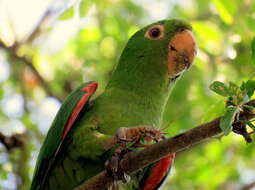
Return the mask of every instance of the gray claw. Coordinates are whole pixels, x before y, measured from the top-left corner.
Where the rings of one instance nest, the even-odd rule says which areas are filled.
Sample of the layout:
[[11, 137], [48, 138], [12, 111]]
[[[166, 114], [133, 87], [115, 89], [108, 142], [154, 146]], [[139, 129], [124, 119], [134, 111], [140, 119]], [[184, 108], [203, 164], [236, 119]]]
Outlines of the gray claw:
[[124, 172], [123, 175], [122, 183], [123, 182], [124, 183], [128, 183], [131, 179], [131, 178], [128, 174]]
[[115, 173], [116, 171], [117, 173], [118, 169], [119, 160], [118, 156], [113, 156], [111, 159], [106, 161], [105, 164], [106, 169], [107, 169]]

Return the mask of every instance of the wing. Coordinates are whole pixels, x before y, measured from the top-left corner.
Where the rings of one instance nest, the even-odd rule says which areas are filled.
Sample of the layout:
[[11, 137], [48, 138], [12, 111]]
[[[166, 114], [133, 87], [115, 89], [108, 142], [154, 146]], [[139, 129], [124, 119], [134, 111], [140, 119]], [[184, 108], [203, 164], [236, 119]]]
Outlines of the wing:
[[59, 149], [79, 115], [80, 112], [88, 106], [88, 102], [91, 96], [93, 95], [97, 88], [97, 82], [89, 82], [83, 84], [70, 94], [66, 100], [65, 100], [57, 114], [49, 130], [45, 140], [41, 148], [36, 165], [35, 171], [32, 183], [30, 190], [39, 190], [42, 186], [54, 161]]

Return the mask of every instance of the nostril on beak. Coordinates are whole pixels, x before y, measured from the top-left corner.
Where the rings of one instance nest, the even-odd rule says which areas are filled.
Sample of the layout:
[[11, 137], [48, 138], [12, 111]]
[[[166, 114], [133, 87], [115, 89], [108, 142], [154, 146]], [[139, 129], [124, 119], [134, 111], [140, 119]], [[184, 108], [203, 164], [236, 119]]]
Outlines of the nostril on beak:
[[173, 47], [175, 46], [170, 45], [169, 50], [176, 51], [177, 53], [177, 50]]

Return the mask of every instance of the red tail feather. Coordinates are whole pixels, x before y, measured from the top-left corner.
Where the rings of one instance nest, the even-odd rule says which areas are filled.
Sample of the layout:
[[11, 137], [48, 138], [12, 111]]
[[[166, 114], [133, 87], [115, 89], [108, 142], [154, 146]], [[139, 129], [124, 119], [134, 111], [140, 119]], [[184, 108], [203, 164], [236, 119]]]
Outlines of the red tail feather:
[[172, 154], [162, 159], [153, 165], [149, 176], [148, 177], [145, 181], [142, 187], [141, 186], [141, 190], [155, 190], [162, 182], [168, 173], [170, 169], [172, 164], [175, 157], [175, 154]]

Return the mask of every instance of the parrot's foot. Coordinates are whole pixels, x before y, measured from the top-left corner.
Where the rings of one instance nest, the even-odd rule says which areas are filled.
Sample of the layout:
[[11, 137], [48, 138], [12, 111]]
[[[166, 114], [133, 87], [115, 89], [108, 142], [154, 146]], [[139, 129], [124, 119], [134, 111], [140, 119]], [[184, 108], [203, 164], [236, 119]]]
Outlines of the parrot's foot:
[[127, 151], [125, 152], [124, 150], [122, 151], [115, 152], [111, 159], [106, 161], [105, 166], [107, 173], [113, 176], [114, 180], [113, 184], [107, 189], [110, 190], [117, 190], [119, 189], [118, 184], [118, 180], [120, 180], [124, 183], [126, 183], [130, 181], [130, 176], [124, 172], [120, 166], [120, 161], [127, 152]]
[[135, 127], [126, 128], [128, 127], [122, 127], [118, 129], [115, 136], [111, 139], [108, 142], [105, 146], [106, 149], [112, 148], [114, 145], [118, 144], [119, 146], [116, 151], [121, 151], [124, 149], [128, 148], [127, 146], [129, 143], [129, 147], [137, 148], [141, 147], [145, 147], [149, 145], [147, 144], [143, 144], [142, 145], [141, 140], [145, 140], [147, 142], [156, 141], [154, 142], [159, 142], [159, 141], [164, 139], [164, 133], [161, 131], [149, 126], [139, 126]]
[[150, 145], [148, 144], [144, 144], [140, 141], [145, 140], [146, 142], [150, 142], [153, 141], [157, 142], [165, 138], [162, 132], [162, 131], [154, 129], [153, 127], [147, 126], [136, 126], [138, 127], [133, 127], [129, 128], [123, 127], [118, 129], [115, 136], [111, 139], [108, 142], [105, 146], [106, 149], [112, 148], [114, 145], [118, 145], [112, 158], [105, 163], [105, 165], [107, 172], [114, 176], [115, 181], [114, 183], [110, 188], [110, 190], [116, 190], [118, 189], [117, 180], [121, 180], [125, 183], [129, 181], [130, 180], [130, 176], [125, 173], [121, 168], [119, 163], [125, 154], [131, 151], [129, 148], [137, 148], [146, 147]]

